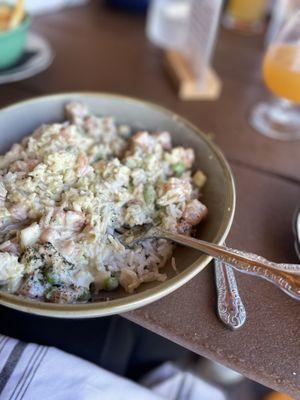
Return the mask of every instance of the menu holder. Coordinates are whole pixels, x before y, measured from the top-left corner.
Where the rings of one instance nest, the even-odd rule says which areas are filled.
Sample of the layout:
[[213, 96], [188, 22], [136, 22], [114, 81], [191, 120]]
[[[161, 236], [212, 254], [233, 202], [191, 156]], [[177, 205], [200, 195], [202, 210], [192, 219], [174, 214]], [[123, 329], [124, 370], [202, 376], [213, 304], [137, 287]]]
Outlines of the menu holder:
[[176, 88], [178, 95], [181, 100], [216, 100], [220, 95], [222, 87], [222, 84], [220, 79], [214, 70], [209, 65], [203, 72], [201, 83], [199, 85], [199, 79], [193, 72], [192, 68], [190, 67], [183, 54], [174, 50], [166, 50], [164, 54], [166, 70]]
[[215, 100], [220, 96], [221, 88], [221, 81], [217, 75], [211, 67], [211, 61], [215, 46], [222, 7], [222, 0], [155, 0], [151, 3], [147, 28], [147, 32], [148, 36], [153, 43], [163, 48], [165, 53], [165, 63], [167, 70], [178, 90], [179, 97], [184, 100]]

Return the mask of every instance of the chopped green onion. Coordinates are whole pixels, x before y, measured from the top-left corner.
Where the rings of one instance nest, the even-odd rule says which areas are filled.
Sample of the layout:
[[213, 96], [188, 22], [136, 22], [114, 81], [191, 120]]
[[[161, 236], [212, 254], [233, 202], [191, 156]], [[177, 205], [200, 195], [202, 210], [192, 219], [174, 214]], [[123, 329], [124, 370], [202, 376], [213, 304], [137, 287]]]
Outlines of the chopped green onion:
[[185, 166], [182, 162], [178, 162], [178, 163], [172, 165], [172, 168], [176, 176], [181, 176], [182, 174], [185, 170]]
[[129, 158], [125, 161], [127, 162], [125, 163], [128, 168], [132, 169], [136, 167], [136, 163], [133, 159]]
[[111, 276], [106, 279], [104, 283], [104, 290], [109, 291], [115, 290], [118, 287], [119, 283], [118, 279], [115, 277]]
[[152, 185], [146, 185], [144, 188], [143, 193], [146, 204], [150, 204], [154, 203], [156, 195], [155, 189], [154, 189]]
[[144, 162], [147, 164], [152, 161], [153, 157], [153, 155], [151, 154], [147, 154], [144, 158]]
[[84, 287], [83, 292], [77, 299], [77, 301], [82, 302], [86, 302], [90, 299], [91, 295], [89, 289], [85, 288]]
[[46, 271], [44, 275], [46, 280], [46, 281], [52, 285], [54, 285], [58, 283], [56, 279], [54, 277], [50, 272], [51, 271], [47, 271], [47, 273]]

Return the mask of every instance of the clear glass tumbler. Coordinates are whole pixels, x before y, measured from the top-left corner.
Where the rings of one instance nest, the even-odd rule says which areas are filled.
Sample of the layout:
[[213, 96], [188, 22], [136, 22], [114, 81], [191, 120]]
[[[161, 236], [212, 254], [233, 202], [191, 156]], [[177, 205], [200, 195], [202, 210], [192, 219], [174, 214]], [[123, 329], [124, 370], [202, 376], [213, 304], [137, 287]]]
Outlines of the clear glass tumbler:
[[257, 104], [252, 111], [250, 118], [250, 124], [259, 132], [270, 137], [282, 140], [291, 140], [300, 139], [300, 9], [288, 20], [272, 43], [270, 45], [265, 55], [263, 62], [263, 77], [266, 84], [270, 90], [275, 96], [271, 102], [262, 102]]

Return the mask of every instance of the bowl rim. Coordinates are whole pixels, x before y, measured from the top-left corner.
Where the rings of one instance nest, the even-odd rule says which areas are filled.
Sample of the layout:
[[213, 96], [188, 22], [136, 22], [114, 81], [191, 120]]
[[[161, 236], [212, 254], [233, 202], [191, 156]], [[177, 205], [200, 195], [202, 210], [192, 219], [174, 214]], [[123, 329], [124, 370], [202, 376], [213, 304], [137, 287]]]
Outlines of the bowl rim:
[[[209, 264], [213, 258], [202, 254], [196, 261], [183, 271], [155, 287], [117, 299], [101, 302], [90, 303], [60, 304], [43, 302], [29, 299], [2, 291], [0, 291], [0, 304], [4, 305], [13, 309], [33, 314], [51, 317], [68, 318], [85, 318], [105, 316], [127, 312], [143, 306], [161, 298], [174, 291], [190, 280]], [[68, 91], [47, 95], [34, 97], [17, 102], [0, 109], [0, 113], [5, 112], [26, 104], [34, 103], [44, 100], [66, 99], [66, 97], [72, 98], [78, 96], [106, 97], [109, 99], [121, 99], [129, 101], [133, 103], [141, 104], [161, 112], [180, 122], [183, 126], [192, 129], [206, 144], [211, 150], [220, 164], [226, 180], [227, 194], [225, 202], [225, 213], [220, 225], [219, 229], [212, 242], [218, 244], [222, 244], [225, 240], [228, 234], [232, 224], [234, 216], [236, 203], [236, 193], [234, 179], [229, 165], [222, 152], [212, 141], [209, 137], [193, 124], [183, 117], [164, 107], [155, 103], [145, 100], [120, 94], [91, 91], [82, 91], [66, 92]]]
[[27, 29], [31, 21], [31, 16], [26, 12], [24, 16], [22, 21], [17, 26], [12, 29], [1, 31], [0, 32], [0, 41], [2, 38], [6, 38], [13, 35], [19, 33], [23, 33], [21, 32], [24, 28]]

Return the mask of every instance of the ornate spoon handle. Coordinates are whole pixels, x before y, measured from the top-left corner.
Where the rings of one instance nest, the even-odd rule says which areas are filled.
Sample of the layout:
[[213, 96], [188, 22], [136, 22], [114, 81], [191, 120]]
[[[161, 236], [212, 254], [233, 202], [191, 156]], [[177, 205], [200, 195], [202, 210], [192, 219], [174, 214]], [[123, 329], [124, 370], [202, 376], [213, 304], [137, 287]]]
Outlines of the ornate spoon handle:
[[160, 233], [155, 236], [164, 237], [186, 246], [194, 248], [203, 252], [213, 257], [221, 260], [235, 268], [243, 271], [253, 267], [261, 267], [287, 273], [289, 274], [300, 275], [300, 264], [275, 263], [255, 254], [229, 248], [229, 247], [218, 245], [183, 235], [166, 231], [157, 231]]
[[158, 229], [160, 228], [141, 226], [137, 231], [130, 230], [128, 235], [123, 235], [119, 238], [122, 243], [127, 246], [131, 246], [136, 243], [151, 238], [165, 238], [200, 251], [229, 265], [238, 271], [257, 276], [267, 280], [273, 283], [287, 294], [295, 299], [300, 300], [300, 264], [280, 264], [269, 261], [262, 257], [254, 254], [232, 249], [180, 234]]
[[160, 232], [160, 236], [172, 240], [176, 242], [201, 251], [228, 264], [238, 271], [260, 277], [273, 283], [287, 294], [295, 299], [300, 300], [300, 278], [299, 274], [300, 268], [300, 264], [277, 264], [255, 255], [251, 253], [245, 253], [237, 250], [233, 250], [224, 246], [220, 246], [200, 240], [182, 235], [164, 231], [165, 232]]
[[260, 266], [250, 265], [246, 268], [236, 268], [236, 266], [232, 267], [242, 272], [247, 274], [256, 276], [266, 280], [272, 283], [283, 291], [291, 297], [297, 300], [300, 300], [300, 280], [299, 276], [293, 275], [280, 271], [274, 270], [266, 267]]
[[243, 325], [246, 320], [246, 311], [243, 303], [238, 291], [238, 289], [233, 269], [228, 265], [217, 259], [214, 260], [215, 268], [215, 275], [217, 294], [217, 309], [220, 320], [226, 325], [230, 328], [234, 330], [239, 329]]

